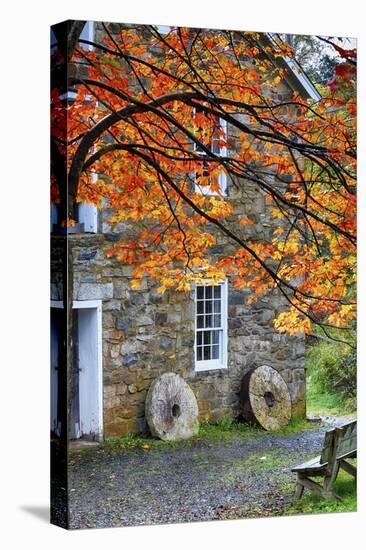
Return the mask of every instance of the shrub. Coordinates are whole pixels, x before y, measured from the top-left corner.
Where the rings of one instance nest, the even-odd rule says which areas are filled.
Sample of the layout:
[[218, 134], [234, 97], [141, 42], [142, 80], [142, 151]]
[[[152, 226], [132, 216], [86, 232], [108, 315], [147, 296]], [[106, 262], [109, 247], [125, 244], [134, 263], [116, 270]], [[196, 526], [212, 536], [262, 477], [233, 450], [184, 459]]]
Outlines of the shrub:
[[308, 375], [311, 379], [311, 384], [315, 386], [318, 391], [338, 396], [343, 402], [345, 408], [354, 409], [356, 404], [357, 372], [356, 349], [337, 342], [324, 342], [322, 341], [313, 346], [309, 347], [307, 353], [307, 363]]

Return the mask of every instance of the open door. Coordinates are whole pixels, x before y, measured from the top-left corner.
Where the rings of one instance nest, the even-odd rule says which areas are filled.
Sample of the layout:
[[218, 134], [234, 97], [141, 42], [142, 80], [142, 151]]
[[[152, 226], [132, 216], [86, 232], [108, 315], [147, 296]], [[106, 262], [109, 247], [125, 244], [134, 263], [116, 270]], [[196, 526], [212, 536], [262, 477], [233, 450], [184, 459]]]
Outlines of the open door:
[[[94, 440], [101, 440], [103, 436], [103, 391], [102, 368], [102, 308], [101, 301], [73, 301], [74, 314], [73, 319], [74, 363], [71, 374], [71, 416], [69, 424], [70, 428], [69, 438], [74, 439], [84, 438]], [[58, 370], [59, 342], [60, 329], [59, 324], [61, 319], [60, 310], [63, 306], [62, 302], [52, 302], [51, 306], [51, 432], [59, 436], [61, 432], [60, 417], [60, 389]]]

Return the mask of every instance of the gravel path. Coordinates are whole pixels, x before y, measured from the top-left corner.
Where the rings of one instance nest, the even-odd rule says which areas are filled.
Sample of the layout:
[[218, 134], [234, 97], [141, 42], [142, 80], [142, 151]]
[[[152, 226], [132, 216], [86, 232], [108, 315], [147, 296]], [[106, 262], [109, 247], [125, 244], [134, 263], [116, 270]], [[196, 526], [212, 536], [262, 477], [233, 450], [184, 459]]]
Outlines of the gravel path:
[[282, 436], [271, 434], [244, 436], [234, 432], [229, 441], [198, 441], [172, 447], [138, 448], [112, 450], [105, 448], [90, 449], [72, 453], [70, 465], [70, 528], [104, 527], [202, 521], [242, 517], [254, 517], [281, 514], [290, 504], [294, 488], [294, 475], [290, 470], [291, 466], [319, 453], [322, 444], [324, 432], [330, 423], [341, 423], [342, 420], [328, 419], [329, 423], [315, 424], [313, 429], [305, 432]]

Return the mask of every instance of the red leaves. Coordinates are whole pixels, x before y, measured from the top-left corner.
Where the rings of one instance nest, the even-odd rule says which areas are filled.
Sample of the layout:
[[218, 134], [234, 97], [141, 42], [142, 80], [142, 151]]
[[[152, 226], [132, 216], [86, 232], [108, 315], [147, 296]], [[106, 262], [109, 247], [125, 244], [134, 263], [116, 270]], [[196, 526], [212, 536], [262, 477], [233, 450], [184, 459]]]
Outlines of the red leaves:
[[[95, 83], [78, 85], [79, 93], [73, 105], [63, 106], [56, 89], [52, 92], [54, 132], [59, 147], [67, 149], [69, 163], [86, 135], [90, 135], [101, 121], [113, 119], [88, 147], [76, 199], [106, 205], [115, 210], [108, 223], [124, 223], [131, 231], [125, 241], [108, 251], [108, 255], [116, 255], [122, 263], [133, 265], [133, 286], [137, 287], [145, 275], [157, 281], [161, 292], [171, 288], [187, 290], [195, 279], [231, 276], [234, 287], [251, 289], [251, 300], [280, 285], [294, 302], [290, 310], [276, 320], [279, 331], [309, 330], [309, 321], [303, 319], [307, 314], [338, 315], [341, 320], [351, 318], [351, 312], [336, 301], [349, 299], [349, 286], [353, 284], [355, 270], [352, 246], [340, 230], [355, 234], [355, 205], [350, 197], [354, 189], [355, 114], [353, 53], [335, 45], [344, 62], [338, 65], [330, 85], [332, 96], [312, 105], [297, 94], [284, 100], [276, 93], [284, 72], [274, 69], [272, 63], [255, 45], [262, 36], [247, 32], [242, 43], [234, 35], [236, 51], [223, 33], [202, 31], [201, 39], [192, 40], [196, 31], [184, 29], [164, 35], [162, 40], [147, 28], [126, 27], [117, 38], [118, 49], [110, 38], [104, 42], [111, 52], [86, 52], [83, 61], [90, 60], [89, 77]], [[209, 250], [216, 242], [216, 234], [231, 243], [230, 254], [212, 255]], [[221, 194], [219, 182], [222, 172], [233, 179], [232, 194], [229, 199]], [[217, 224], [242, 237], [242, 246], [230, 239]], [[285, 45], [276, 51], [276, 56], [293, 55]], [[258, 213], [257, 206], [266, 194], [268, 204]], [[229, 123], [228, 137], [220, 123], [220, 117]], [[67, 127], [68, 146], [60, 143]], [[197, 183], [210, 195], [198, 194]], [[337, 177], [334, 162], [343, 179]]]
[[338, 64], [335, 68], [334, 75], [330, 81], [329, 80], [327, 84], [332, 92], [334, 93], [341, 88], [345, 86], [347, 87], [350, 85], [350, 81], [356, 79], [356, 67], [348, 62], [344, 62], [346, 63]]

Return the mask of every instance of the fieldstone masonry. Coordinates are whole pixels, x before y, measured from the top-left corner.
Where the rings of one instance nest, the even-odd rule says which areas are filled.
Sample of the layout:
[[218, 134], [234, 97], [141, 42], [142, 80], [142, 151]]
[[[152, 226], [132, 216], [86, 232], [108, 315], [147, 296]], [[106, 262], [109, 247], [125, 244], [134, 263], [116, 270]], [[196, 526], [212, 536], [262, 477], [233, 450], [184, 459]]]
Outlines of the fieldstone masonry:
[[[241, 379], [254, 366], [268, 365], [278, 370], [288, 385], [294, 415], [303, 415], [305, 411], [305, 378], [304, 363], [305, 341], [303, 336], [288, 336], [277, 333], [272, 324], [275, 316], [283, 307], [283, 299], [275, 290], [251, 305], [247, 305], [248, 291], [232, 289], [229, 280], [228, 299], [228, 369], [194, 372], [194, 293], [168, 291], [163, 295], [156, 293], [156, 284], [146, 278], [140, 290], [130, 289], [133, 267], [122, 265], [117, 259], [108, 257], [105, 252], [118, 239], [125, 237], [108, 226], [109, 233], [69, 235], [68, 240], [72, 253], [74, 269], [73, 300], [102, 300], [103, 383], [104, 405], [104, 437], [121, 436], [130, 433], [146, 433], [148, 429], [145, 418], [145, 400], [148, 389], [155, 378], [166, 372], [174, 372], [183, 377], [192, 389], [198, 402], [199, 420], [214, 422], [224, 418], [237, 418], [240, 413], [239, 395]], [[244, 227], [252, 232], [251, 238], [263, 238], [271, 228], [266, 216], [263, 196], [244, 201], [256, 225]], [[219, 257], [232, 251], [232, 246], [218, 237], [218, 244], [210, 251]], [[52, 285], [53, 299], [61, 299], [57, 276]], [[108, 210], [100, 210], [100, 225], [108, 214]], [[245, 208], [241, 199], [238, 204], [242, 214]], [[57, 249], [55, 245], [55, 261], [57, 264]], [[236, 201], [232, 192], [230, 200]]]
[[[99, 233], [95, 234], [68, 234], [68, 245], [72, 253], [73, 273], [73, 300], [102, 300], [103, 382], [104, 406], [104, 437], [121, 436], [131, 433], [143, 433], [147, 431], [145, 416], [145, 400], [148, 389], [154, 379], [164, 373], [173, 372], [182, 376], [193, 390], [198, 403], [200, 421], [217, 421], [224, 418], [236, 418], [240, 414], [239, 399], [241, 378], [255, 366], [267, 365], [278, 370], [289, 387], [293, 415], [305, 415], [305, 372], [304, 368], [305, 336], [290, 336], [277, 333], [273, 327], [273, 319], [284, 306], [283, 298], [275, 290], [253, 304], [247, 305], [248, 292], [235, 290], [228, 284], [228, 369], [194, 372], [194, 294], [167, 291], [164, 295], [157, 294], [154, 281], [145, 279], [140, 290], [133, 290], [130, 286], [134, 266], [123, 266], [117, 259], [107, 257], [106, 252], [113, 244], [131, 234], [131, 226], [121, 223], [114, 226], [109, 224], [110, 211], [106, 205], [98, 214]], [[270, 239], [275, 226], [263, 194], [250, 182], [228, 181], [228, 193], [234, 207], [231, 223], [238, 235], [242, 234], [247, 239], [264, 241]], [[58, 237], [55, 235], [52, 247], [53, 261], [51, 288], [53, 300], [63, 299], [59, 265]], [[211, 249], [211, 254], [218, 257], [232, 253], [234, 246], [217, 234], [217, 245]], [[277, 88], [280, 100], [290, 96], [288, 83], [282, 82]], [[254, 225], [240, 226], [236, 223], [239, 215], [247, 214]], [[228, 149], [236, 146], [236, 133], [228, 128]], [[120, 27], [110, 24], [110, 32], [118, 32]], [[97, 24], [97, 33], [104, 32]], [[289, 112], [289, 116], [297, 116]]]

